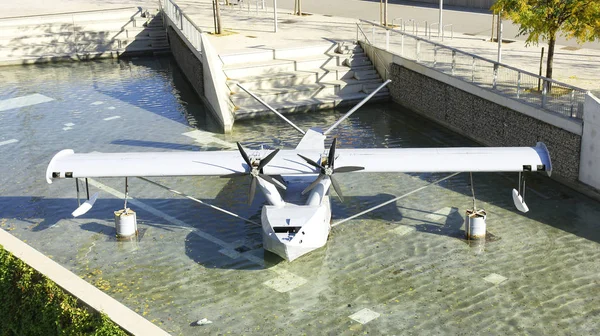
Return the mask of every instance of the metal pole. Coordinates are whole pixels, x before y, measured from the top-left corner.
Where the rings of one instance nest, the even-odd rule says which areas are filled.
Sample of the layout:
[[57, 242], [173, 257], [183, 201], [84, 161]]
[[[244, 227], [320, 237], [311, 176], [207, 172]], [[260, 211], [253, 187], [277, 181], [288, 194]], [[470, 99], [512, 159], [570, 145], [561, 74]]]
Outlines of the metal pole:
[[80, 194], [79, 183], [78, 178], [75, 178], [76, 185], [76, 189], [77, 195], [78, 206], [81, 206], [80, 198]]
[[217, 32], [217, 17], [216, 12], [215, 1], [213, 0], [212, 4], [213, 6], [213, 12], [214, 26], [214, 30], [216, 34]]
[[385, 50], [388, 51], [389, 49], [390, 32], [389, 30], [386, 30], [386, 39]]
[[521, 79], [522, 76], [520, 71], [518, 72], [517, 85], [517, 98], [520, 98]]
[[91, 199], [89, 197], [89, 189], [88, 178], [85, 179], [86, 190], [86, 194], [87, 200]]
[[125, 190], [124, 205], [124, 209], [126, 214], [128, 213], [127, 208], [128, 190], [128, 177], [125, 177]]
[[492, 15], [492, 20], [491, 35], [490, 42], [493, 42], [494, 34], [495, 30], [494, 28], [496, 19], [495, 21], [495, 14]]
[[502, 14], [501, 10], [498, 15], [498, 35], [497, 33], [498, 41], [498, 51], [497, 62], [500, 63], [501, 63], [501, 53], [502, 35], [502, 31], [503, 23], [502, 25], [501, 12]]
[[341, 118], [323, 133], [323, 135], [327, 135], [329, 133], [342, 122], [352, 114], [359, 108], [363, 105], [385, 86], [391, 82], [392, 81], [388, 79], [360, 102], [355, 106]]
[[433, 185], [438, 184], [448, 179], [460, 174], [460, 172], [458, 172], [432, 182], [428, 184], [403, 195], [390, 200], [361, 212], [332, 224], [331, 226], [332, 228], [347, 221], [351, 220], [362, 215], [377, 209], [413, 194], [426, 188]]
[[443, 0], [440, 0], [439, 9], [439, 22], [438, 33], [438, 37], [440, 37], [442, 28], [443, 30]]
[[142, 177], [137, 177], [140, 179], [154, 185], [164, 189], [181, 196], [206, 206], [234, 217], [256, 225], [261, 226], [261, 224], [246, 218], [240, 216], [236, 214], [218, 207], [200, 200], [191, 196], [185, 194], [176, 190], [170, 188], [158, 183]]
[[[544, 47], [542, 47], [540, 60], [539, 73], [540, 78], [542, 75], [543, 57], [544, 57]], [[540, 87], [541, 81], [539, 77], [538, 79], [538, 91], [542, 90], [541, 89]]]
[[265, 102], [257, 96], [255, 95], [247, 89], [240, 84], [238, 82], [237, 86], [239, 87], [264, 106], [270, 110], [281, 118], [301, 133], [305, 135], [305, 132], [288, 119]]
[[274, 32], [277, 33], [278, 29], [277, 9], [277, 0], [273, 0], [274, 14]]

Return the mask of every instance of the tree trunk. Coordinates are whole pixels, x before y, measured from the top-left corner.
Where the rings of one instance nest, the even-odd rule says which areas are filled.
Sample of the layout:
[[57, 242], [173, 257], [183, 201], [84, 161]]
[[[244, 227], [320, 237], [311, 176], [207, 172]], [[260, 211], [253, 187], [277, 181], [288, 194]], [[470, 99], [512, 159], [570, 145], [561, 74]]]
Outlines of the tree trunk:
[[384, 21], [383, 25], [387, 27], [388, 23], [387, 24], [388, 14], [387, 10], [388, 8], [388, 0], [385, 0], [384, 7], [383, 21]]
[[[556, 38], [556, 33], [555, 33], [550, 36], [548, 43], [548, 46], [549, 44], [548, 51], [546, 69], [546, 77], [551, 79], [552, 78], [553, 68], [553, 59], [555, 46]], [[551, 82], [548, 82], [547, 87], [548, 94], [551, 90]]]
[[216, 34], [222, 34], [222, 29], [221, 20], [220, 9], [219, 0], [215, 0], [216, 8], [216, 13], [217, 29]]
[[553, 60], [555, 45], [556, 40], [556, 36], [555, 34], [550, 37], [550, 38], [548, 42], [549, 48], [548, 46], [548, 51], [546, 69], [546, 77], [548, 78], [552, 78], [553, 68]]

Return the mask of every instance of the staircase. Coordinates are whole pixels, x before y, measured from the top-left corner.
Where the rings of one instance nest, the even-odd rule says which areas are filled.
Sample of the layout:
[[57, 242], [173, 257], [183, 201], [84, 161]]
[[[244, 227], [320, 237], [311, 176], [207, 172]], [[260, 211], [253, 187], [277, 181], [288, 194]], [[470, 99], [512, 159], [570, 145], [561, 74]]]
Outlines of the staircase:
[[[240, 54], [220, 55], [227, 78], [227, 87], [230, 93], [230, 106], [236, 120], [253, 118], [273, 113], [237, 86], [238, 82], [281, 113], [305, 112], [332, 108], [357, 103], [379, 86], [383, 81], [362, 49], [358, 44], [328, 43], [300, 48], [269, 50]], [[370, 101], [387, 100], [389, 96], [388, 88], [383, 88]]]
[[0, 19], [0, 65], [46, 62], [71, 59], [77, 60], [119, 56], [125, 54], [147, 53], [169, 51], [166, 33], [162, 25], [162, 18], [156, 10], [146, 10], [136, 7], [80, 12], [8, 18]]

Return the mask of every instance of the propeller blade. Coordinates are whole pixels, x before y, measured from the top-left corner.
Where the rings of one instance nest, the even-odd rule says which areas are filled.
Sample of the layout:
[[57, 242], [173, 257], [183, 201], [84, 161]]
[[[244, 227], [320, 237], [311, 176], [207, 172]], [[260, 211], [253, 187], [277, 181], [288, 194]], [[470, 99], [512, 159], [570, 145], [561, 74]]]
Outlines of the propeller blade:
[[272, 152], [266, 157], [265, 158], [260, 160], [259, 168], [258, 166], [259, 171], [263, 169], [268, 163], [268, 162], [272, 160], [277, 153], [278, 153], [279, 149], [277, 149]]
[[256, 178], [252, 177], [251, 180], [249, 195], [249, 199], [248, 204], [251, 205], [253, 201], [254, 196], [256, 188], [256, 182], [257, 184]]
[[239, 142], [236, 142], [238, 148], [244, 160], [248, 165], [250, 170], [252, 169], [251, 162], [249, 158], [243, 148]]
[[334, 177], [332, 176], [330, 176], [330, 177], [332, 184], [333, 187], [341, 202], [345, 201], [344, 200], [343, 195], [341, 191], [341, 189], [338, 183]]
[[364, 167], [352, 166], [343, 166], [345, 167], [341, 167], [334, 169], [334, 173], [338, 173], [351, 172], [355, 171], [364, 170]]
[[305, 160], [308, 163], [312, 165], [320, 170], [323, 168], [319, 165], [319, 164], [308, 158], [300, 154], [296, 154]]
[[337, 138], [334, 138], [329, 151], [328, 160], [328, 164], [330, 168], [334, 169], [335, 152], [336, 146]]
[[314, 188], [326, 175], [320, 173], [316, 180], [312, 182], [307, 188], [303, 190], [301, 194], [303, 195]]
[[264, 174], [259, 174], [260, 177], [270, 183], [281, 189], [286, 190], [286, 186], [276, 179], [275, 179], [268, 175]]

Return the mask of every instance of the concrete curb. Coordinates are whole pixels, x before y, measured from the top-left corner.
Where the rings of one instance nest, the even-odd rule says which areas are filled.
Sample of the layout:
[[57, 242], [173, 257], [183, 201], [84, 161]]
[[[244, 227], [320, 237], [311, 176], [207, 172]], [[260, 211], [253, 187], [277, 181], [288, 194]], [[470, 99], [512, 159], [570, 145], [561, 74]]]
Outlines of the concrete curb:
[[33, 248], [10, 234], [4, 230], [0, 228], [0, 243], [7, 250], [30, 266], [46, 276], [68, 292], [76, 297], [95, 310], [106, 314], [109, 318], [126, 331], [134, 335], [169, 335], [169, 334], [100, 290]]

